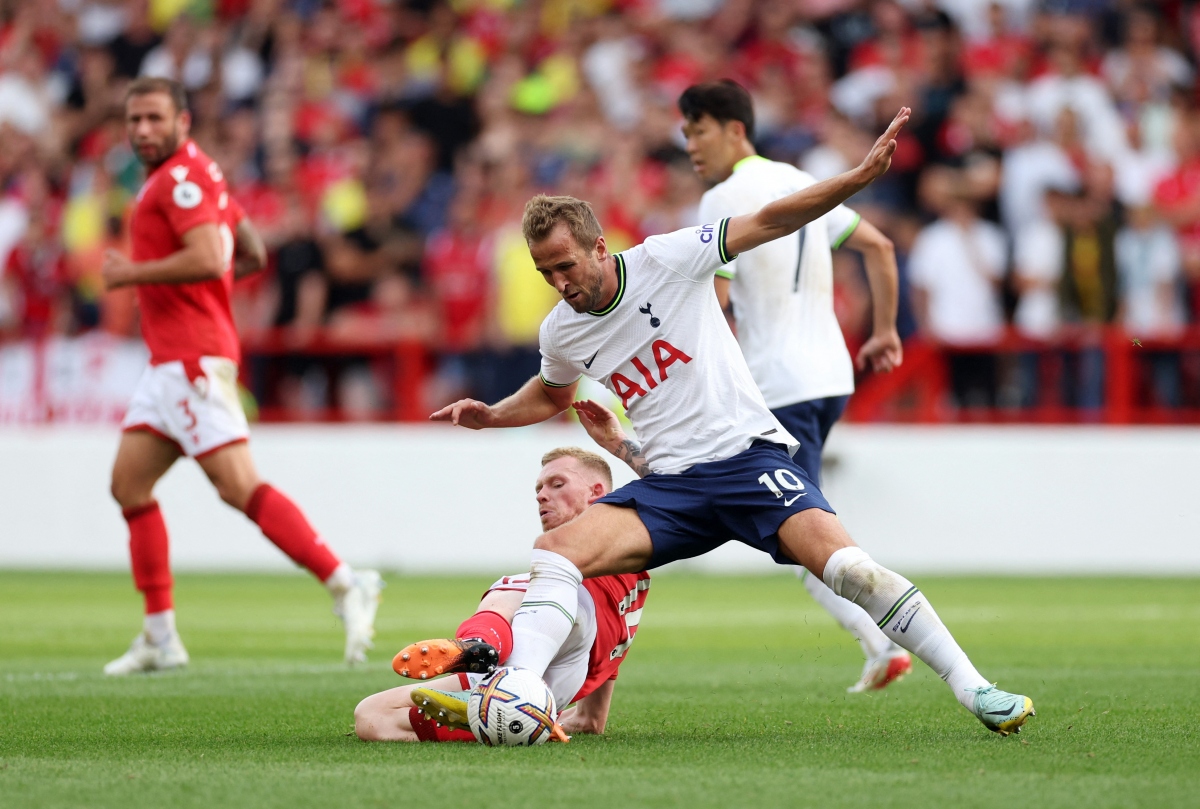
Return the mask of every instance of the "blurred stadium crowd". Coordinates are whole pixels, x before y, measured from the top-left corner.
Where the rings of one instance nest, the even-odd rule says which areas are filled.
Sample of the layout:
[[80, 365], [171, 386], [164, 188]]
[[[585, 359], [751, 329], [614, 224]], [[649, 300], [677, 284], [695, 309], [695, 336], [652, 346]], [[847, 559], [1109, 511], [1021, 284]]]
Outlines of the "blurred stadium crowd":
[[[269, 272], [238, 284], [235, 312], [249, 347], [274, 345], [279, 383], [269, 394], [293, 412], [317, 412], [333, 400], [366, 416], [387, 407], [388, 389], [370, 358], [313, 359], [305, 348], [420, 342], [431, 348], [425, 398], [439, 403], [464, 392], [494, 402], [537, 371], [537, 326], [557, 297], [533, 270], [518, 227], [524, 200], [543, 188], [592, 200], [615, 251], [653, 234], [695, 224], [701, 187], [683, 150], [675, 99], [692, 82], [731, 76], [753, 91], [760, 152], [826, 178], [855, 164], [899, 105], [915, 108], [890, 173], [850, 203], [896, 241], [902, 268], [901, 332], [969, 350], [950, 355], [949, 378], [958, 405], [1021, 408], [1051, 399], [1076, 407], [1098, 406], [1105, 389], [1104, 329], [1118, 326], [1147, 345], [1146, 394], [1162, 407], [1197, 406], [1200, 370], [1175, 341], [1200, 319], [1200, 125], [1193, 58], [1200, 50], [1200, 13], [1193, 2], [1092, 0], [207, 0], [5, 0], [0, 6], [0, 335], [11, 340], [99, 330], [135, 336], [136, 316], [130, 290], [104, 293], [99, 278], [102, 250], [125, 244], [124, 214], [143, 177], [125, 139], [121, 108], [124, 84], [139, 74], [178, 77], [191, 90], [195, 139], [218, 162], [271, 249]], [[869, 328], [869, 293], [854, 255], [841, 255], [836, 264], [839, 316], [852, 344]], [[1002, 357], [973, 347], [998, 344], [1017, 347]]]

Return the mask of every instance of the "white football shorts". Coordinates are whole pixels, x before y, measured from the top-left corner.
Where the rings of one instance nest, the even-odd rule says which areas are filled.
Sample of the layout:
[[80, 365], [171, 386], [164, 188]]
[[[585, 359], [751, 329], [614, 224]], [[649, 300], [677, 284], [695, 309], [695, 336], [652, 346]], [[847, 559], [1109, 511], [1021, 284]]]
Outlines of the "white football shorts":
[[[578, 606], [575, 622], [568, 637], [546, 670], [543, 679], [553, 694], [557, 708], [560, 712], [569, 705], [583, 686], [588, 676], [591, 649], [597, 633], [594, 601], [589, 591], [580, 584], [578, 588]], [[514, 590], [524, 592], [528, 586], [529, 574], [520, 576], [506, 577], [493, 584], [489, 590]], [[460, 683], [468, 690], [474, 688], [487, 675], [459, 674]]]
[[148, 366], [141, 377], [122, 424], [123, 431], [145, 430], [176, 444], [184, 455], [199, 458], [231, 444], [248, 440], [249, 428], [238, 394], [237, 381], [238, 365], [228, 357], [200, 357], [198, 370], [194, 366], [191, 380], [183, 362], [177, 361]]

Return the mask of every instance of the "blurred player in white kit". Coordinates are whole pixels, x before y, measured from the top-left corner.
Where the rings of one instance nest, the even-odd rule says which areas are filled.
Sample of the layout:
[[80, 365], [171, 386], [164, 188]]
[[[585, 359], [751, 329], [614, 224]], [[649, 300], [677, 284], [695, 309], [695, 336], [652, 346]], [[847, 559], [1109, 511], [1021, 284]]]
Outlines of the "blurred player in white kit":
[[[723, 310], [732, 305], [738, 341], [751, 373], [769, 408], [786, 430], [800, 442], [795, 459], [820, 486], [822, 446], [854, 389], [854, 367], [834, 312], [832, 251], [844, 245], [863, 254], [873, 301], [873, 334], [858, 353], [857, 366], [887, 373], [902, 362], [902, 346], [896, 327], [898, 277], [893, 246], [884, 234], [844, 205], [840, 205], [797, 231], [796, 237], [773, 240], [743, 253], [716, 271], [715, 288]], [[728, 80], [689, 86], [677, 101], [685, 122], [686, 147], [698, 176], [716, 184], [703, 195], [698, 215], [703, 223], [751, 212], [817, 182], [814, 178], [791, 165], [760, 157], [753, 146], [754, 112], [750, 94], [738, 84]], [[812, 597], [861, 644], [866, 659], [860, 679], [847, 690], [857, 692], [882, 688], [912, 671], [909, 653], [890, 640], [861, 607], [835, 595], [821, 580], [800, 566], [797, 571]]]

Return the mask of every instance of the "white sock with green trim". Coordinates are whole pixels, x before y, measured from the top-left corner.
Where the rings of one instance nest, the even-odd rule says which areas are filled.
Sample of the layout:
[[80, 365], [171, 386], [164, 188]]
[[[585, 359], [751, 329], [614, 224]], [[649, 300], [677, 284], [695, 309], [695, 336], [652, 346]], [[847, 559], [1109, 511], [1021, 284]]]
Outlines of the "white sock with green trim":
[[970, 711], [974, 710], [975, 692], [968, 690], [991, 684], [979, 674], [940, 619], [924, 594], [905, 578], [879, 565], [858, 547], [841, 548], [830, 557], [823, 574], [825, 584], [835, 593], [861, 606], [879, 626], [886, 636], [911, 652], [928, 665], [945, 681], [961, 704]]
[[819, 577], [812, 575], [804, 568], [798, 566], [797, 573], [802, 578], [805, 588], [817, 603], [834, 618], [837, 623], [858, 641], [867, 660], [878, 658], [897, 648], [895, 644], [880, 630], [873, 619], [860, 606], [835, 594]]
[[577, 567], [562, 555], [549, 551], [535, 549], [532, 553], [529, 585], [522, 604], [512, 619], [513, 650], [505, 665], [528, 669], [542, 677], [568, 637], [574, 624], [578, 605], [578, 590], [583, 578]]

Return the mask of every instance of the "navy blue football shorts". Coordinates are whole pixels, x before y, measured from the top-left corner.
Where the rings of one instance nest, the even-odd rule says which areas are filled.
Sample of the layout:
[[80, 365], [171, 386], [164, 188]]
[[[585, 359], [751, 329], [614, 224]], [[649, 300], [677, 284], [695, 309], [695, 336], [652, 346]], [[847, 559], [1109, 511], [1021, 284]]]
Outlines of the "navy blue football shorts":
[[792, 459], [784, 446], [761, 442], [729, 459], [699, 464], [679, 474], [653, 474], [627, 484], [595, 502], [636, 509], [651, 537], [654, 549], [648, 569], [704, 554], [733, 539], [770, 554], [778, 564], [796, 564], [782, 553], [777, 532], [782, 523], [793, 514], [812, 508], [835, 513], [806, 471]]
[[772, 410], [772, 414], [777, 418], [785, 429], [801, 443], [794, 459], [806, 470], [817, 485], [821, 485], [821, 458], [824, 444], [833, 426], [841, 416], [850, 396], [836, 396], [802, 402]]

